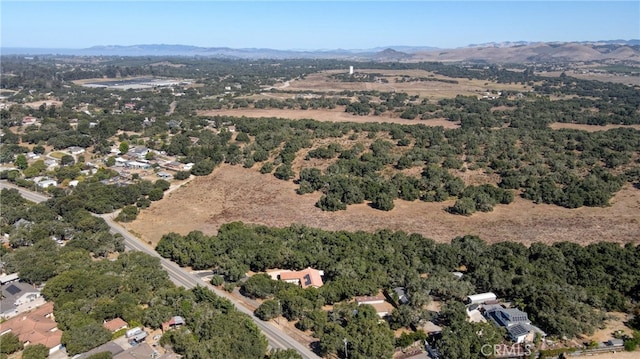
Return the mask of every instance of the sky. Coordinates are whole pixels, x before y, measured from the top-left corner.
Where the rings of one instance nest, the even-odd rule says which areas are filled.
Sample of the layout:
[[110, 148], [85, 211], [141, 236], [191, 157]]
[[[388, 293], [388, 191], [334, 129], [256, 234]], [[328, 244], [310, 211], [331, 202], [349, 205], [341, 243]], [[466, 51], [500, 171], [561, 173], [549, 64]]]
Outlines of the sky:
[[105, 45], [176, 44], [212, 47], [292, 49], [301, 50], [336, 49], [365, 49], [388, 46], [430, 46], [442, 48], [452, 48], [491, 42], [516, 41], [589, 41], [623, 39], [640, 39], [640, 1], [427, 1], [272, 1], [268, 0], [256, 1], [95, 1], [59, 1], [1, 0], [0, 5], [0, 47], [67, 48], [74, 49]]

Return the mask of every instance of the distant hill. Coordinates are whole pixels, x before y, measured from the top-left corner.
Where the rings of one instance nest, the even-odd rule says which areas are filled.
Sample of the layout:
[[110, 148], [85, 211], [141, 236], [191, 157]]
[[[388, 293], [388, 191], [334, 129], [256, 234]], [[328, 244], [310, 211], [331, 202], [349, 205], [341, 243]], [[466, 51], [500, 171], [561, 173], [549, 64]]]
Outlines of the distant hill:
[[420, 52], [412, 55], [412, 61], [458, 61], [500, 63], [558, 62], [609, 60], [623, 60], [640, 62], [640, 45], [636, 44], [637, 40], [632, 41], [612, 42], [529, 43], [522, 42], [510, 43], [497, 43], [478, 45], [448, 50]]
[[261, 58], [278, 59], [300, 58], [307, 59], [344, 59], [358, 61], [378, 61], [385, 62], [394, 61], [411, 62], [420, 61], [512, 63], [543, 62], [588, 61], [610, 59], [617, 60], [640, 61], [640, 40], [610, 40], [590, 42], [528, 42], [524, 41], [476, 44], [454, 49], [442, 49], [425, 46], [392, 46], [369, 49], [289, 50], [280, 50], [264, 48], [251, 48], [205, 47], [161, 44], [122, 46], [118, 45], [98, 46], [82, 49], [1, 48], [2, 55], [65, 55], [88, 56], [198, 56], [235, 59], [257, 59]]

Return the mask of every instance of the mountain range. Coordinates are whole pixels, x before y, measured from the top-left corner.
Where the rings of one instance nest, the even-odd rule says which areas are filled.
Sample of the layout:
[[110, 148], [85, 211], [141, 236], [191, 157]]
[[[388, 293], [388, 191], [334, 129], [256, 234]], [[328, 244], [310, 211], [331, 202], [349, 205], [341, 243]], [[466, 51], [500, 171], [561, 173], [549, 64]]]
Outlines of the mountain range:
[[527, 42], [523, 41], [479, 44], [473, 44], [465, 47], [446, 49], [424, 46], [391, 46], [368, 49], [293, 50], [281, 50], [262, 48], [203, 47], [184, 45], [168, 45], [164, 44], [120, 46], [121, 45], [99, 46], [81, 49], [1, 48], [2, 55], [62, 55], [85, 56], [192, 56], [237, 59], [288, 59], [293, 58], [316, 59], [342, 59], [358, 61], [396, 61], [409, 62], [424, 61], [514, 63], [614, 60], [640, 62], [640, 40], [611, 40], [607, 41], [581, 42]]

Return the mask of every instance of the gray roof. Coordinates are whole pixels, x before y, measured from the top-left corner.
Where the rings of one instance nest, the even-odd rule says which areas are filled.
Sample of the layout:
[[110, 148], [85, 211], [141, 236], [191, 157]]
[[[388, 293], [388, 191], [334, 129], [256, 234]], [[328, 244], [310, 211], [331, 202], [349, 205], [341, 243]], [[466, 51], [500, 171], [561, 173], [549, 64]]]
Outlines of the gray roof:
[[80, 354], [77, 359], [85, 359], [95, 354], [106, 352], [110, 352], [114, 356], [119, 353], [123, 352], [124, 349], [113, 341], [110, 341], [106, 343], [87, 352]]
[[39, 294], [40, 290], [32, 287], [34, 286], [24, 282], [15, 281], [7, 283], [1, 286], [0, 289], [2, 295], [2, 299], [0, 302], [0, 313], [3, 313], [15, 310], [17, 308], [15, 305], [15, 301], [24, 295], [28, 293], [32, 293]]
[[486, 311], [488, 317], [489, 317], [500, 326], [509, 327], [513, 325], [525, 323], [530, 324], [527, 313], [520, 310], [516, 308], [508, 308], [497, 307]]
[[520, 336], [525, 335], [531, 332], [532, 328], [529, 328], [529, 326], [525, 324], [516, 324], [509, 327], [507, 327], [507, 331], [511, 337], [515, 339], [516, 338]]

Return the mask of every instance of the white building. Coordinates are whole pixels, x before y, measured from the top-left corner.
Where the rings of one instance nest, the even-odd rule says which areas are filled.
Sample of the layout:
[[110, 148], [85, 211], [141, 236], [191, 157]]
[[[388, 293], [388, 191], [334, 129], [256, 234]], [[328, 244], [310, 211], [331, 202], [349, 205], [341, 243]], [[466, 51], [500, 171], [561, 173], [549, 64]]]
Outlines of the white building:
[[467, 297], [466, 304], [480, 304], [491, 301], [496, 301], [497, 297], [494, 293], [490, 292], [486, 292], [488, 293], [482, 293], [478, 294], [470, 295]]
[[57, 181], [52, 179], [46, 179], [48, 180], [43, 180], [37, 183], [38, 187], [43, 188], [47, 188], [51, 186], [57, 186]]

